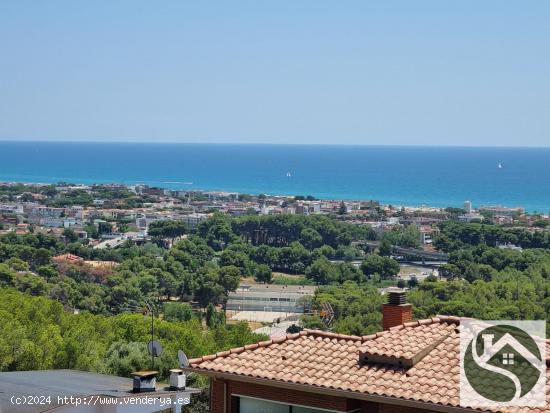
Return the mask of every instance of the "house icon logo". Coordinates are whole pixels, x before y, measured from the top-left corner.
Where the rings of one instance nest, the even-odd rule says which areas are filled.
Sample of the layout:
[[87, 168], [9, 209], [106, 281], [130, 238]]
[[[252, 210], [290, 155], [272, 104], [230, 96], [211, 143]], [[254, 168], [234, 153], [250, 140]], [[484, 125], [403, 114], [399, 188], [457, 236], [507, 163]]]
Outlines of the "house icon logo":
[[526, 406], [544, 406], [545, 400], [546, 361], [545, 359], [544, 322], [530, 321], [521, 322], [513, 321], [488, 322], [475, 320], [462, 320], [461, 325], [461, 405], [469, 407]]

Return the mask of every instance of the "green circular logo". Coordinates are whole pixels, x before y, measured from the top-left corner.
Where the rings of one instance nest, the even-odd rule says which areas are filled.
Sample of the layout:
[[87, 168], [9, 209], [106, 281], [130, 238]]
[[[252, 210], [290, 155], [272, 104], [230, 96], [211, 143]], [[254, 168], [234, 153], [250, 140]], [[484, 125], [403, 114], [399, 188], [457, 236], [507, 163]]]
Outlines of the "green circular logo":
[[517, 327], [508, 325], [497, 325], [486, 328], [478, 333], [469, 343], [465, 353], [463, 362], [465, 375], [472, 388], [480, 395], [486, 399], [496, 402], [507, 402], [520, 399], [533, 389], [542, 373], [538, 366], [543, 362], [541, 353], [537, 344], [533, 338], [523, 330]]

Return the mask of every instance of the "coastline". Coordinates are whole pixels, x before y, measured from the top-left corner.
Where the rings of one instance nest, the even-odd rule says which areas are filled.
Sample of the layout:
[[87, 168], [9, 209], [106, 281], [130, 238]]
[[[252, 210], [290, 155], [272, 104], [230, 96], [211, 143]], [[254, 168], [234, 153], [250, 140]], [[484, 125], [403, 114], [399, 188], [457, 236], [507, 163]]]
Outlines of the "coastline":
[[527, 148], [449, 147], [310, 145], [191, 144], [43, 142], [12, 142], [0, 141], [2, 160], [0, 167], [0, 181], [35, 183], [73, 182], [87, 185], [117, 183], [128, 185], [143, 184], [170, 189], [233, 192], [252, 194], [268, 193], [285, 196], [310, 195], [320, 199], [353, 201], [374, 199], [386, 204], [419, 208], [423, 206], [438, 208], [459, 207], [468, 199], [476, 206], [487, 205], [520, 206], [529, 211], [548, 212], [550, 208], [550, 177], [547, 172], [550, 161], [550, 150]]
[[[317, 197], [312, 194], [277, 194], [267, 193], [255, 194], [229, 190], [189, 188], [174, 188], [159, 186], [154, 186], [151, 188], [157, 188], [166, 191], [177, 191], [193, 193], [213, 194], [224, 195], [232, 194], [257, 196], [264, 195], [271, 198], [277, 198], [286, 199], [298, 196], [306, 197], [310, 196], [315, 199], [309, 200], [304, 200], [304, 202], [333, 202], [364, 203], [371, 202], [380, 204], [383, 207], [391, 207], [394, 209], [399, 209], [403, 208], [410, 211], [441, 211], [447, 208], [462, 208], [462, 205], [451, 205], [441, 206], [425, 204], [417, 205], [410, 205], [394, 203], [388, 203], [375, 199], [353, 199], [325, 198]], [[90, 183], [68, 182], [62, 182], [63, 186], [74, 188], [84, 188], [95, 186], [110, 186], [115, 187], [120, 186], [128, 188], [134, 188], [138, 186], [149, 186], [147, 183], [140, 182], [129, 184], [118, 182], [94, 182]], [[56, 185], [61, 186], [60, 183], [11, 181], [0, 181], [0, 186], [5, 185], [45, 186]], [[493, 204], [495, 205], [480, 205], [480, 207], [495, 207], [509, 209], [523, 209], [528, 213], [532, 212], [519, 205], [514, 206]]]

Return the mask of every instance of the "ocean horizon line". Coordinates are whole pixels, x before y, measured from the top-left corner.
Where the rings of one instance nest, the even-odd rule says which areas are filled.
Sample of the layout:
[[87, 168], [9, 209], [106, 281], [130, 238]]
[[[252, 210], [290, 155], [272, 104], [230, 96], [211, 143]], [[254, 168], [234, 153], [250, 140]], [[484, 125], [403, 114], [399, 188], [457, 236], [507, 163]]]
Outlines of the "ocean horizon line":
[[279, 146], [332, 147], [346, 147], [399, 148], [453, 148], [476, 149], [550, 149], [550, 145], [546, 146], [514, 145], [470, 145], [448, 144], [437, 145], [433, 144], [388, 144], [356, 143], [297, 143], [287, 142], [283, 143], [275, 142], [210, 142], [188, 141], [162, 141], [122, 140], [111, 139], [107, 140], [91, 140], [37, 139], [8, 139], [0, 138], [0, 143], [14, 143], [18, 144], [33, 143], [43, 143], [84, 144], [119, 144], [168, 145], [201, 145], [205, 146], [212, 145], [243, 146]]

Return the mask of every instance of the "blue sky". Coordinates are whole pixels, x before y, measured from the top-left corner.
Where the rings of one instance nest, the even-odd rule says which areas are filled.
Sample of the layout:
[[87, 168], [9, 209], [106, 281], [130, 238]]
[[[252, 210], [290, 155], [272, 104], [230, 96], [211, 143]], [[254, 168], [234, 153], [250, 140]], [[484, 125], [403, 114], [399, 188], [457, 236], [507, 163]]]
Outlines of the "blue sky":
[[258, 0], [248, 1], [36, 1], [4, 0], [0, 2], [0, 139], [27, 140], [102, 140], [269, 143], [550, 146], [550, 1], [391, 1]]

